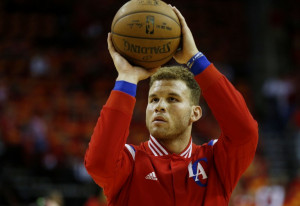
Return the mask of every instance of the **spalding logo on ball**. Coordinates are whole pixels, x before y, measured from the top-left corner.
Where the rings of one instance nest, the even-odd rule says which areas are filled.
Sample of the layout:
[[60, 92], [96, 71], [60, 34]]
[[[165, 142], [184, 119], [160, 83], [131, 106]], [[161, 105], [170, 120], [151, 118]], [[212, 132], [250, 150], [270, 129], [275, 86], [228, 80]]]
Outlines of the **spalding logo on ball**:
[[176, 51], [179, 45], [181, 37], [181, 26], [177, 16], [170, 6], [168, 6], [165, 2], [158, 0], [131, 0], [122, 6], [116, 14], [113, 20], [111, 29], [112, 31], [112, 41], [116, 50], [132, 64], [141, 66], [145, 68], [152, 68], [160, 66], [168, 62]]

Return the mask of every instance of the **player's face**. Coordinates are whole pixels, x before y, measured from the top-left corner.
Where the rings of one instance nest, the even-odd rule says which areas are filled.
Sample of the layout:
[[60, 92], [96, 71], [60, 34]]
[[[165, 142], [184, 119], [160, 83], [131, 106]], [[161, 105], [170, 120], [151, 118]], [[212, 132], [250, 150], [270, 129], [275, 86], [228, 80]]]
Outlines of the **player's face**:
[[193, 107], [190, 100], [190, 90], [183, 81], [179, 80], [159, 80], [155, 81], [149, 91], [148, 102], [146, 113], [146, 124], [149, 131], [151, 135], [158, 139], [167, 139], [176, 138], [182, 136], [182, 135], [190, 137], [191, 125], [192, 123], [191, 118]]

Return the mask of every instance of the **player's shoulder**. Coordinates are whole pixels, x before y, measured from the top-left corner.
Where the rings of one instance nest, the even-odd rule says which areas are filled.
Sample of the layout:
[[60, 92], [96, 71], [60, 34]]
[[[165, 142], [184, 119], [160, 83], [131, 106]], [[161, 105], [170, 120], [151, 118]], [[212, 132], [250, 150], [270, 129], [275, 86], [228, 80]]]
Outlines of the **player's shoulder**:
[[209, 153], [212, 153], [213, 150], [215, 145], [218, 141], [218, 139], [213, 139], [209, 141], [200, 145], [194, 144], [193, 142], [193, 149], [195, 153], [196, 156], [198, 154], [201, 155]]
[[125, 149], [129, 152], [133, 159], [134, 161], [135, 159], [136, 154], [141, 152], [145, 152], [144, 142], [139, 145], [129, 144], [125, 144]]
[[194, 143], [193, 142], [193, 147], [197, 148], [195, 149], [199, 149], [212, 148], [218, 141], [218, 139], [213, 139], [209, 140], [209, 141], [199, 145]]

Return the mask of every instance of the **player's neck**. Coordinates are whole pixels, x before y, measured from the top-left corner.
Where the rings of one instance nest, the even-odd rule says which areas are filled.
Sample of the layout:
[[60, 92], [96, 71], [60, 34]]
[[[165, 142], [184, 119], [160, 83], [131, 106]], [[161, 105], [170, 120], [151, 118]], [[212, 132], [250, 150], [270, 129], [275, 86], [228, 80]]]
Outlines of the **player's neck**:
[[185, 134], [172, 138], [162, 139], [158, 139], [158, 140], [163, 146], [167, 148], [169, 152], [177, 154], [179, 154], [188, 146], [191, 136], [191, 132]]

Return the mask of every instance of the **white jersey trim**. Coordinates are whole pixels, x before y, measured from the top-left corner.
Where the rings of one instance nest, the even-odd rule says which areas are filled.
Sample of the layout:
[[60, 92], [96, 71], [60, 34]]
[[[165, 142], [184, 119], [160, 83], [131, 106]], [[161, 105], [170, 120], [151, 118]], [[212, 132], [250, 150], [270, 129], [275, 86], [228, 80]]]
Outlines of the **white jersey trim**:
[[189, 146], [185, 151], [180, 154], [180, 156], [182, 156], [186, 158], [190, 158], [191, 157], [192, 147], [192, 141], [191, 141]]
[[168, 155], [168, 153], [154, 137], [150, 135], [150, 139], [154, 146], [158, 146], [154, 148], [158, 149], [157, 150], [159, 149], [161, 151], [166, 155]]
[[125, 146], [130, 153], [133, 159], [134, 161], [135, 159], [135, 152], [136, 152], [134, 148], [130, 145], [129, 144], [125, 144]]
[[217, 144], [218, 139], [214, 139], [216, 140], [213, 140], [213, 146], [216, 142]]
[[151, 149], [155, 156], [157, 156], [157, 152], [161, 157], [163, 155], [155, 146], [150, 140], [148, 143], [149, 144], [149, 148]]
[[[167, 155], [169, 154], [157, 140], [156, 140], [151, 134], [148, 142], [148, 146], [152, 153], [156, 156], [162, 156]], [[179, 155], [185, 158], [190, 158], [192, 153], [192, 140], [191, 140], [189, 145], [187, 149]]]

